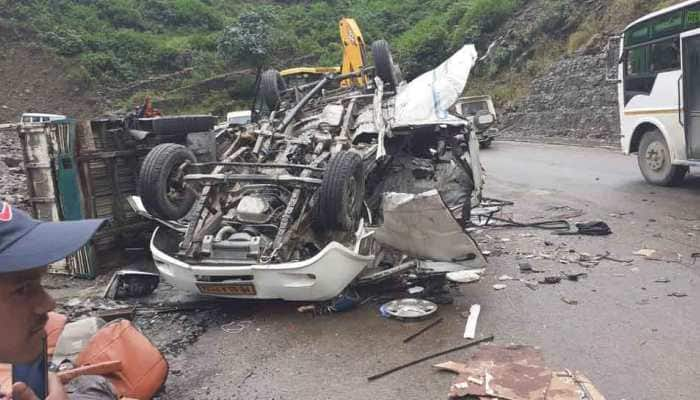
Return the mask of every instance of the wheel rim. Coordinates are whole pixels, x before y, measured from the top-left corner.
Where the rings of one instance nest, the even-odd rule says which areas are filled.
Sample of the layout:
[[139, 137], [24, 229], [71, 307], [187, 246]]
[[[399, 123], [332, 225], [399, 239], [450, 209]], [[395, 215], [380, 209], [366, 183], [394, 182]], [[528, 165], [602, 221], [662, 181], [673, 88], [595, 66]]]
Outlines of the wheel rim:
[[663, 169], [666, 163], [667, 156], [665, 147], [661, 142], [655, 141], [650, 143], [646, 150], [645, 155], [645, 160], [648, 166], [652, 171], [657, 172]]
[[180, 180], [182, 176], [182, 167], [177, 167], [179, 168], [174, 168], [168, 177], [167, 181], [168, 183], [166, 195], [169, 201], [173, 203], [177, 203], [182, 200], [186, 197], [186, 190], [184, 186]]
[[354, 176], [349, 178], [345, 195], [346, 215], [348, 219], [348, 225], [352, 225], [354, 223], [353, 218], [354, 220], [355, 211], [357, 207], [357, 198], [358, 200], [357, 191], [357, 182]]

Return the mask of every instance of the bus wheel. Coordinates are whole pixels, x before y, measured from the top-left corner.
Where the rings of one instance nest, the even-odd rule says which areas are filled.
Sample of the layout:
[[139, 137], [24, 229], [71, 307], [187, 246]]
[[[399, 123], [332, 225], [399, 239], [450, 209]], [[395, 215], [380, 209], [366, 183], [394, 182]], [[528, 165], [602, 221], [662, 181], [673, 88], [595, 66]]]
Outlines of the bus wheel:
[[665, 139], [659, 130], [655, 129], [645, 133], [640, 142], [638, 154], [638, 161], [640, 169], [645, 179], [651, 184], [663, 186], [674, 186], [681, 183], [688, 171], [688, 167], [684, 166], [672, 165], [669, 149]]

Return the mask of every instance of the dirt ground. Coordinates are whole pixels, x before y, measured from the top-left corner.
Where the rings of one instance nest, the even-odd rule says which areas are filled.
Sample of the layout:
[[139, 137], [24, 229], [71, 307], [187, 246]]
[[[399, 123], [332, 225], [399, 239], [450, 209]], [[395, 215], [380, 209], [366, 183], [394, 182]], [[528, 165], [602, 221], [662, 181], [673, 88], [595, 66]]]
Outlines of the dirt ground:
[[68, 69], [66, 65], [50, 52], [31, 45], [12, 43], [5, 43], [0, 39], [3, 55], [0, 59], [0, 87], [4, 89], [0, 99], [0, 123], [17, 123], [22, 112], [32, 112], [68, 115], [75, 118], [99, 116], [102, 100], [97, 93], [85, 92], [84, 82], [72, 81], [67, 76]]

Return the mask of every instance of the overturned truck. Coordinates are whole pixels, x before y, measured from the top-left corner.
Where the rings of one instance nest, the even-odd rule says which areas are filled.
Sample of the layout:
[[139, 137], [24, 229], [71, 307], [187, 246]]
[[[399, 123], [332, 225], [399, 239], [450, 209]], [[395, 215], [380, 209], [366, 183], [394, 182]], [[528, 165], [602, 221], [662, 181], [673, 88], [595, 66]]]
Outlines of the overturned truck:
[[[388, 192], [421, 192], [436, 188], [454, 217], [465, 225], [469, 220], [471, 207], [480, 203], [482, 177], [476, 138], [469, 122], [447, 112], [462, 92], [477, 55], [474, 46], [466, 46], [438, 67], [409, 83], [399, 82], [390, 53], [375, 58], [377, 65], [347, 75], [329, 74], [317, 81], [288, 89], [277, 70], [263, 72], [259, 94], [266, 106], [253, 123], [230, 126], [210, 133], [212, 147], [208, 155], [179, 144], [162, 144], [153, 149], [144, 160], [139, 179], [139, 195], [131, 203], [142, 214], [162, 222], [151, 238], [151, 250], [158, 270], [166, 280], [190, 292], [223, 297], [298, 300], [326, 300], [338, 295], [371, 264], [379, 247], [374, 234], [383, 221], [382, 198]], [[339, 82], [360, 76], [367, 85], [346, 87]], [[376, 48], [389, 52], [385, 43]]]

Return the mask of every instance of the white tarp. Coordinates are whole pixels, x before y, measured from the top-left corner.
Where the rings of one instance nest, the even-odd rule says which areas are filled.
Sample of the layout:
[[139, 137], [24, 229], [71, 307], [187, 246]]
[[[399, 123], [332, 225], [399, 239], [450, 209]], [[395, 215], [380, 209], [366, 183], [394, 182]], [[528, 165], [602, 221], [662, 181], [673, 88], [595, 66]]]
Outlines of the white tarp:
[[474, 45], [466, 45], [435, 69], [427, 72], [412, 81], [402, 88], [396, 96], [394, 119], [391, 124], [392, 128], [438, 123], [442, 121], [454, 121], [459, 119], [450, 115], [447, 111], [457, 100], [462, 94], [466, 85], [471, 70], [477, 60], [477, 52]]

